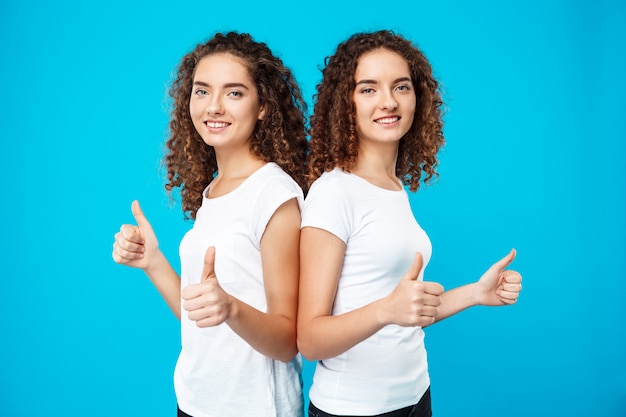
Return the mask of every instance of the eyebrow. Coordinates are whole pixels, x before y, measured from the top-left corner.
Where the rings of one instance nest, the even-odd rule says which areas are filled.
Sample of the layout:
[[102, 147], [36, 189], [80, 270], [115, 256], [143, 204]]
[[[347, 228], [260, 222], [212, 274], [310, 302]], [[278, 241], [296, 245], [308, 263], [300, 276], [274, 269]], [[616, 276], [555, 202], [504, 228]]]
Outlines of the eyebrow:
[[[248, 86], [242, 83], [238, 83], [234, 82], [235, 83], [228, 83], [223, 85], [224, 88], [233, 88], [237, 87], [242, 88], [249, 90]], [[211, 85], [205, 82], [201, 81], [194, 81], [192, 85], [196, 85], [206, 87], [211, 87]]]
[[[365, 79], [363, 80], [359, 80], [356, 84], [356, 85], [365, 84], [378, 84], [378, 82], [377, 80]], [[395, 80], [394, 80], [393, 84], [396, 84], [402, 82], [409, 81], [410, 83], [411, 79], [408, 77], [402, 77]]]

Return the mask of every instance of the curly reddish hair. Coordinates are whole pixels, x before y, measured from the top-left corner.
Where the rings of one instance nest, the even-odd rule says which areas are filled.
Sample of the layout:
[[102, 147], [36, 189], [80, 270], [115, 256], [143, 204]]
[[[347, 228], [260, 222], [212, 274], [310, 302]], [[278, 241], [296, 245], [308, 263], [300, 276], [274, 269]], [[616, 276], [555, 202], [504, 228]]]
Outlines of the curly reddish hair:
[[257, 122], [250, 145], [251, 151], [266, 162], [274, 162], [289, 174], [301, 187], [305, 188], [305, 165], [307, 149], [306, 106], [292, 72], [271, 51], [265, 43], [256, 42], [249, 34], [231, 33], [218, 33], [206, 43], [199, 44], [183, 58], [177, 69], [177, 74], [168, 92], [173, 101], [173, 108], [169, 125], [170, 135], [166, 143], [167, 151], [164, 161], [167, 171], [168, 182], [164, 185], [170, 194], [175, 187], [180, 187], [182, 206], [185, 217], [194, 219], [202, 201], [202, 192], [217, 173], [217, 163], [214, 149], [205, 143], [194, 127], [190, 114], [189, 105], [196, 66], [202, 58], [215, 53], [228, 53], [242, 59], [258, 91], [258, 102], [265, 107], [265, 117]]
[[443, 128], [443, 104], [438, 83], [433, 76], [431, 66], [422, 52], [409, 41], [391, 31], [384, 30], [370, 33], [356, 33], [338, 46], [334, 55], [326, 58], [322, 81], [318, 84], [311, 124], [310, 150], [306, 178], [308, 186], [323, 173], [338, 167], [348, 171], [355, 167], [358, 156], [358, 137], [356, 131], [355, 105], [352, 98], [356, 83], [354, 78], [359, 58], [367, 52], [382, 48], [395, 52], [407, 61], [416, 96], [416, 108], [411, 128], [400, 141], [396, 166], [396, 174], [411, 191], [417, 191], [424, 173], [424, 183], [428, 183], [439, 174], [435, 170], [438, 164], [437, 153], [444, 143]]

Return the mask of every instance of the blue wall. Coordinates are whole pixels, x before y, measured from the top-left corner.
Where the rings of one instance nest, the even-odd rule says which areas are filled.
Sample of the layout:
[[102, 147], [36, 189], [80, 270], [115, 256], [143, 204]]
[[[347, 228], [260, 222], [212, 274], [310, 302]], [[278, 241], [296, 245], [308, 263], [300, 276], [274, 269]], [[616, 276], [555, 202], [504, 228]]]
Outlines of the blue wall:
[[[114, 264], [110, 256], [113, 235], [122, 222], [131, 222], [130, 201], [138, 198], [157, 231], [164, 251], [176, 266], [178, 242], [190, 224], [183, 222], [180, 207], [168, 205], [159, 164], [168, 118], [165, 91], [177, 59], [216, 30], [246, 30], [271, 46], [293, 69], [308, 98], [320, 77], [319, 67], [337, 44], [355, 31], [391, 28], [414, 40], [427, 53], [444, 88], [447, 105], [446, 145], [441, 154], [441, 180], [411, 197], [416, 216], [433, 240], [434, 256], [426, 274], [449, 288], [474, 280], [513, 246], [519, 251], [514, 267], [524, 273], [524, 292], [519, 304], [508, 309], [475, 308], [427, 329], [435, 416], [626, 416], [626, 184], [626, 6], [623, 1], [590, 1], [466, 2], [462, 1], [383, 3], [370, 1], [262, 2], [189, 2], [183, 7], [159, 1], [55, 2], [6, 0], [0, 3], [1, 161], [5, 179], [0, 218], [0, 289], [0, 415], [172, 416], [175, 404], [171, 378], [179, 346], [179, 325], [143, 274]], [[313, 365], [307, 363], [304, 379], [309, 386]]]

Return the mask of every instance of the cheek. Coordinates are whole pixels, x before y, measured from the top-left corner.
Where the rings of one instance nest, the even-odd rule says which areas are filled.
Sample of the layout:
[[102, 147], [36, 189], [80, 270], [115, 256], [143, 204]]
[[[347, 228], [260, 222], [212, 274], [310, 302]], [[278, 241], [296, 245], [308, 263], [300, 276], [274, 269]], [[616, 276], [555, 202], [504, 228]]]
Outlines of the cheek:
[[202, 120], [204, 116], [204, 109], [202, 109], [200, 105], [199, 107], [197, 102], [194, 106], [192, 103], [189, 103], [189, 115], [191, 118], [191, 120], [196, 128], [200, 125], [202, 124]]
[[406, 111], [409, 117], [406, 119], [410, 119], [410, 123], [412, 124], [413, 120], [415, 117], [416, 107], [417, 109], [415, 100], [413, 100], [406, 103]]
[[192, 123], [196, 131], [200, 134], [200, 130], [203, 125], [202, 120], [204, 111], [198, 105], [198, 103], [193, 104], [193, 99], [189, 104], [189, 115]]
[[416, 106], [416, 102], [414, 101], [410, 102], [409, 102], [407, 107], [408, 111], [412, 117], [414, 116], [417, 108]]
[[192, 119], [195, 119], [201, 112], [199, 107], [200, 107], [196, 101], [192, 99], [189, 103], [189, 112]]
[[357, 125], [364, 123], [369, 117], [367, 109], [363, 105], [359, 105], [355, 102], [355, 121]]

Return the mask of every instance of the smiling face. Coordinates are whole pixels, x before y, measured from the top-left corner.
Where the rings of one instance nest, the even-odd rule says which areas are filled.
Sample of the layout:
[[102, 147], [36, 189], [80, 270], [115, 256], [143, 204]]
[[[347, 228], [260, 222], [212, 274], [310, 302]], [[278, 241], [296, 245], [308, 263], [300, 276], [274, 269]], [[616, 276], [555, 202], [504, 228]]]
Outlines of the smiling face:
[[243, 146], [248, 146], [258, 120], [262, 119], [264, 115], [264, 108], [259, 104], [257, 89], [242, 59], [228, 53], [217, 53], [202, 58], [196, 66], [193, 82], [193, 86], [189, 104], [190, 114], [193, 124], [205, 143], [217, 149], [237, 148]]
[[390, 50], [381, 48], [365, 53], [359, 58], [355, 74], [356, 87], [353, 93], [353, 99], [356, 109], [356, 131], [361, 144], [367, 141], [385, 143], [397, 143], [410, 129], [412, 124], [416, 107], [416, 97], [409, 70], [407, 61], [398, 54]]

